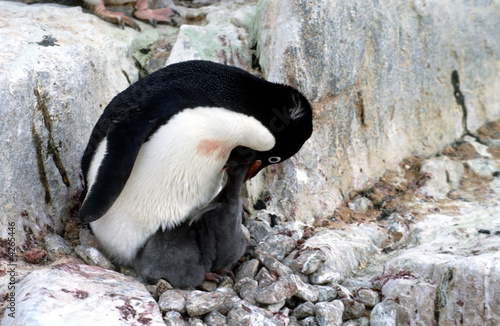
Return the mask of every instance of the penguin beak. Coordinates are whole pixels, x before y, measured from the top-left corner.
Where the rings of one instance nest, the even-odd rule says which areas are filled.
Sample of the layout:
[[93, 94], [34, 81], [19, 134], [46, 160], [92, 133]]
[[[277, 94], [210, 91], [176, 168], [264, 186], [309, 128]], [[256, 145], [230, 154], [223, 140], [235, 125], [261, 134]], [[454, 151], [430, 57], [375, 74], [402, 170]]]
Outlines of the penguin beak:
[[245, 183], [248, 179], [252, 178], [258, 169], [261, 165], [263, 163], [259, 160], [255, 160], [251, 165], [245, 176], [244, 182], [245, 180]]

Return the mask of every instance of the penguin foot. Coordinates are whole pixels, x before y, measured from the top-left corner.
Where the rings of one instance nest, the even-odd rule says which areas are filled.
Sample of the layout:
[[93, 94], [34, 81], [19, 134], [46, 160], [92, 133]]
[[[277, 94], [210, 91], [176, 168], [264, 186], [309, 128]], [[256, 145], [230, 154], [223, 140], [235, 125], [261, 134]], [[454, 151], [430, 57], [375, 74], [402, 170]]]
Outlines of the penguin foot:
[[123, 29], [124, 29], [126, 25], [131, 27], [138, 31], [141, 31], [139, 25], [131, 19], [131, 18], [120, 12], [115, 12], [107, 10], [103, 2], [95, 5], [93, 9], [94, 13], [100, 18], [104, 20], [112, 23], [117, 24]]
[[177, 25], [176, 21], [172, 19], [172, 16], [180, 14], [173, 9], [169, 8], [153, 9], [149, 9], [147, 1], [142, 0], [138, 0], [135, 7], [134, 16], [139, 19], [148, 22], [156, 28], [158, 23], [163, 23], [170, 24], [174, 26], [178, 26]]
[[205, 280], [212, 281], [216, 281], [214, 282], [220, 283], [224, 280], [225, 276], [231, 277], [230, 278], [234, 281], [232, 282], [236, 282], [236, 279], [234, 274], [231, 270], [224, 268], [221, 269], [215, 273], [206, 273], [205, 276]]

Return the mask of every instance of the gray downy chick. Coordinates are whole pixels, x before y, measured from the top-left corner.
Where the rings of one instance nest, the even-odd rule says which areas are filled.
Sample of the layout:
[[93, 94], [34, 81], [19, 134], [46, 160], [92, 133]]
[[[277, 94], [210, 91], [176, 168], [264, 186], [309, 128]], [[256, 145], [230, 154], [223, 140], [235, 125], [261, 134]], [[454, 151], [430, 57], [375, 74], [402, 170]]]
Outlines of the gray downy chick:
[[133, 264], [137, 274], [147, 283], [154, 283], [161, 278], [166, 280], [175, 287], [180, 288], [199, 285], [204, 279], [217, 280], [226, 269], [231, 268], [244, 253], [246, 248], [246, 243], [242, 229], [242, 205], [240, 196], [243, 183], [254, 168], [250, 164], [230, 167], [227, 171], [228, 177], [226, 185], [215, 199], [202, 210], [189, 220], [184, 222], [174, 229], [162, 231], [161, 229], [150, 238], [139, 252]]

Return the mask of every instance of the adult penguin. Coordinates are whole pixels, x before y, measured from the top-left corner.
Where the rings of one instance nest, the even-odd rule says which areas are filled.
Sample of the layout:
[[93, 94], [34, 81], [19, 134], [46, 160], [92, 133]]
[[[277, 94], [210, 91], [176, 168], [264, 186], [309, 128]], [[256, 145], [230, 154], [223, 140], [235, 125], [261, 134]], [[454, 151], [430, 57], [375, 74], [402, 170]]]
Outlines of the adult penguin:
[[305, 97], [292, 87], [268, 82], [241, 69], [207, 61], [186, 61], [165, 67], [140, 80], [116, 96], [105, 109], [94, 127], [81, 162], [85, 183], [84, 201], [78, 215], [81, 221], [88, 222], [102, 247], [116, 263], [129, 265], [145, 242], [160, 229], [172, 229], [205, 207], [223, 186], [224, 166], [232, 161], [244, 163], [253, 162], [250, 177], [266, 166], [285, 160], [297, 152], [312, 133], [312, 109]]

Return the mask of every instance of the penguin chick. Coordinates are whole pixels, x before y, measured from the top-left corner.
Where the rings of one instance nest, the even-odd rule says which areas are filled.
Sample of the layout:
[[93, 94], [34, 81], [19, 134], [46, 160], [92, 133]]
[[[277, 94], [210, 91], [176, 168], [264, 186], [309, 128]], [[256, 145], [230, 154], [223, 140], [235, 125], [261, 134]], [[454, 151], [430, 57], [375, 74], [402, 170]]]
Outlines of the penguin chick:
[[[145, 241], [159, 230], [168, 230], [180, 225], [209, 203], [221, 189], [226, 163], [251, 163], [260, 157], [266, 160], [265, 165], [279, 162], [269, 159], [270, 155], [278, 156], [283, 160], [296, 153], [312, 133], [312, 110], [306, 99], [292, 87], [268, 82], [237, 68], [206, 61], [188, 61], [170, 65], [147, 76], [117, 95], [108, 105], [95, 125], [82, 158], [81, 165], [85, 183], [84, 199], [78, 215], [81, 222], [88, 222], [104, 250], [118, 264], [130, 264]], [[238, 147], [243, 151], [228, 161], [231, 152]]]
[[139, 252], [133, 264], [138, 276], [148, 283], [154, 284], [159, 278], [163, 278], [175, 287], [180, 288], [199, 285], [207, 277], [215, 277], [223, 270], [232, 267], [245, 252], [246, 243], [242, 229], [242, 205], [240, 197], [242, 186], [250, 165], [229, 168], [227, 184], [220, 193], [207, 207], [175, 229], [164, 231], [160, 230], [153, 235]]

